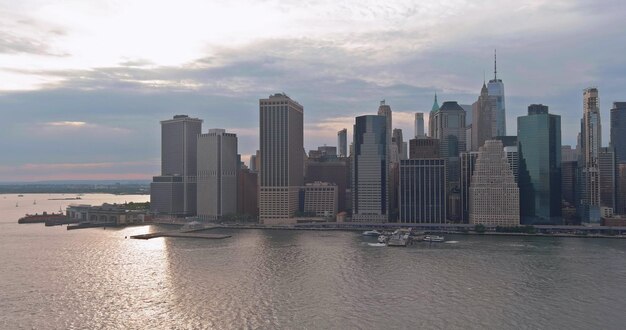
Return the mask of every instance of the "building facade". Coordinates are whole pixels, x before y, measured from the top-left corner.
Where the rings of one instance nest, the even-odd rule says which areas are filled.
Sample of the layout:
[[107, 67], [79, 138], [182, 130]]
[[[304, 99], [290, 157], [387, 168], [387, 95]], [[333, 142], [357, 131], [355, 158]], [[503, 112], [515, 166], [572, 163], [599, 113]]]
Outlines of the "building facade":
[[300, 208], [304, 215], [318, 218], [322, 218], [330, 220], [335, 219], [338, 212], [338, 192], [337, 185], [325, 182], [314, 182], [312, 183], [307, 183], [305, 186], [301, 187], [301, 204]]
[[562, 224], [561, 209], [561, 120], [560, 116], [548, 113], [548, 107], [540, 104], [533, 104], [528, 107], [528, 115], [518, 117], [517, 123], [518, 129], [519, 184], [520, 190], [521, 215], [523, 224]]
[[404, 223], [446, 223], [446, 218], [447, 201], [446, 194], [446, 168], [445, 159], [440, 158], [428, 159], [413, 159], [403, 160], [400, 162], [399, 177], [399, 222]]
[[413, 139], [409, 140], [409, 159], [426, 158], [440, 158], [440, 147], [438, 139], [427, 137], [429, 138]]
[[502, 142], [495, 140], [488, 140], [479, 150], [475, 165], [474, 172], [471, 179], [469, 199], [470, 199], [469, 218], [469, 224], [475, 224], [509, 226], [516, 226], [520, 224], [519, 190], [504, 154]]
[[390, 190], [389, 192], [390, 180], [387, 135], [387, 120], [386, 116], [366, 115], [355, 118], [353, 143], [354, 151], [352, 159], [352, 195], [353, 221], [368, 222], [388, 222], [390, 206], [389, 200]]
[[262, 224], [283, 224], [295, 222], [294, 216], [298, 210], [299, 191], [304, 179], [303, 115], [303, 106], [284, 94], [275, 94], [266, 99], [259, 99], [260, 115], [260, 146], [261, 164], [260, 169], [259, 219]]
[[347, 129], [345, 128], [339, 131], [338, 132], [338, 147], [339, 157], [347, 157], [348, 155], [347, 142]]
[[615, 154], [612, 148], [602, 147], [600, 150], [598, 157], [598, 161], [600, 184], [600, 207], [610, 208], [613, 213], [616, 206], [616, 186], [617, 182], [616, 177], [616, 169]]
[[478, 151], [474, 152], [466, 152], [461, 154], [460, 161], [460, 192], [461, 214], [460, 223], [469, 223], [469, 196], [470, 190], [469, 190], [471, 183], [471, 178], [473, 174], [476, 160], [478, 156]]
[[480, 95], [477, 101], [472, 104], [472, 116], [471, 145], [470, 151], [476, 151], [483, 145], [486, 140], [489, 140], [496, 136], [496, 128], [495, 105], [492, 98], [489, 97], [487, 88], [485, 84], [483, 84]]
[[415, 138], [424, 138], [425, 136], [425, 132], [424, 127], [425, 129], [424, 122], [424, 113], [420, 112], [417, 112], [416, 114], [415, 112], [414, 127]]
[[[184, 115], [176, 115], [172, 119], [161, 121], [161, 175], [153, 178], [151, 186], [151, 213], [166, 214], [174, 216], [192, 216], [196, 214], [197, 150], [197, 137], [201, 132], [202, 120]], [[182, 184], [182, 193], [180, 190]]]
[[601, 146], [601, 127], [599, 103], [598, 88], [586, 88], [583, 93], [583, 117], [581, 121], [580, 148], [580, 158], [578, 162], [579, 167], [577, 176], [578, 194], [577, 209], [582, 222], [587, 223], [600, 223], [600, 189], [599, 166], [598, 159]]
[[496, 132], [495, 136], [506, 136], [506, 115], [505, 98], [504, 85], [501, 79], [498, 79], [497, 74], [497, 65], [496, 56], [494, 52], [494, 79], [490, 80], [487, 85], [489, 97], [491, 98], [495, 108], [496, 126]]
[[203, 220], [217, 220], [226, 215], [233, 215], [237, 213], [237, 190], [238, 184], [237, 175], [240, 167], [238, 160], [238, 142], [236, 134], [228, 133], [223, 129], [210, 129], [208, 133], [199, 135], [197, 145], [197, 216]]

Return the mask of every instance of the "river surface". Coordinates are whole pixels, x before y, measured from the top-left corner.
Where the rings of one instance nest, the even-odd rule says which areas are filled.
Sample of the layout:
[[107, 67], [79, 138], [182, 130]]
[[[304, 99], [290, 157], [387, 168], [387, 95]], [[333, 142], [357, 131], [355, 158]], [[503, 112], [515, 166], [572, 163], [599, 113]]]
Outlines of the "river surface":
[[[156, 226], [143, 226], [118, 229], [87, 229], [67, 231], [65, 227], [46, 227], [42, 224], [17, 225], [16, 220], [26, 212], [54, 211], [76, 201], [48, 201], [49, 194], [0, 195], [0, 329], [199, 329], [210, 328], [319, 329], [624, 329], [626, 325], [626, 240], [602, 239], [527, 237], [449, 236], [453, 242], [434, 244], [419, 243], [407, 248], [369, 247], [373, 241], [353, 232], [326, 232], [242, 230], [220, 231], [234, 236], [223, 240], [160, 238], [145, 241], [126, 239], [127, 236], [163, 229]], [[148, 196], [122, 196], [91, 194], [77, 202], [96, 205], [103, 202], [146, 201]]]

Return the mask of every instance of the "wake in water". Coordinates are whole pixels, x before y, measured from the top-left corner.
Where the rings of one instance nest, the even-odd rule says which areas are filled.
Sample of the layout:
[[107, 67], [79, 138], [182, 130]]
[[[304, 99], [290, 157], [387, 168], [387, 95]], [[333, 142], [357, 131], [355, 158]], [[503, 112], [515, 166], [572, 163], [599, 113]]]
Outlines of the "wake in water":
[[450, 244], [455, 244], [460, 242], [458, 241], [446, 241], [443, 243]]
[[383, 243], [368, 243], [367, 242], [368, 246], [379, 247], [383, 247], [387, 245]]

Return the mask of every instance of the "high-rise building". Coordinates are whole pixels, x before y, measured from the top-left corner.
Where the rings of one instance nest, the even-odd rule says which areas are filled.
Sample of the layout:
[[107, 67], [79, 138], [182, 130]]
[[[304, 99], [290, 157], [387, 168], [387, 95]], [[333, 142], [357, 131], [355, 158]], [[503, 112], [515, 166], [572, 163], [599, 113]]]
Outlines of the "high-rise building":
[[345, 211], [348, 209], [347, 196], [346, 197], [347, 192], [350, 188], [350, 162], [345, 158], [340, 158], [335, 160], [331, 161], [309, 159], [307, 162], [305, 181], [307, 183], [322, 182], [326, 182], [334, 184], [337, 186], [338, 198], [338, 211]]
[[260, 152], [261, 156], [259, 205], [260, 221], [266, 224], [282, 224], [295, 222], [294, 216], [298, 209], [300, 188], [303, 184], [304, 178], [303, 119], [303, 107], [297, 102], [284, 94], [275, 94], [266, 99], [260, 99]]
[[421, 159], [415, 159], [403, 160], [400, 162], [399, 179], [399, 222], [406, 223], [446, 223], [446, 172], [445, 159], [439, 158], [425, 159]]
[[473, 118], [471, 134], [471, 151], [477, 151], [484, 143], [484, 141], [492, 139], [496, 134], [496, 126], [495, 105], [492, 98], [489, 97], [488, 90], [485, 84], [483, 84], [480, 95], [477, 101], [472, 104], [472, 118]]
[[561, 158], [562, 162], [566, 162], [577, 161], [578, 157], [577, 150], [572, 148], [570, 145], [565, 145], [561, 146]]
[[434, 138], [426, 137], [428, 138], [414, 139], [409, 140], [409, 159], [428, 158], [440, 158], [440, 151], [439, 140]]
[[522, 224], [562, 224], [561, 209], [561, 120], [560, 116], [548, 113], [548, 107], [541, 104], [533, 104], [528, 107], [528, 115], [517, 117], [518, 135], [519, 181]]
[[469, 223], [469, 196], [471, 180], [474, 171], [475, 163], [479, 152], [465, 152], [461, 154], [460, 161], [460, 194], [461, 212], [460, 223]]
[[569, 204], [573, 206], [575, 205], [576, 187], [576, 173], [578, 165], [577, 161], [562, 161], [561, 166], [561, 180], [562, 200]]
[[489, 97], [493, 100], [495, 106], [496, 128], [496, 132], [495, 136], [506, 136], [506, 119], [505, 100], [504, 85], [501, 79], [497, 78], [497, 65], [495, 50], [494, 52], [494, 79], [490, 80], [487, 85]]
[[435, 137], [435, 123], [433, 119], [433, 115], [440, 109], [437, 98], [437, 94], [435, 93], [434, 97], [434, 101], [431, 110], [429, 114], [428, 129], [429, 129], [428, 136], [431, 137]]
[[403, 147], [404, 143], [402, 129], [393, 129], [392, 139], [392, 143], [397, 151], [398, 154], [397, 157], [398, 160], [402, 159], [406, 159], [406, 153]]
[[255, 220], [258, 216], [258, 173], [251, 170], [250, 169], [240, 168], [238, 172], [237, 179], [238, 184], [237, 189], [237, 214], [248, 217]]
[[338, 212], [337, 204], [338, 198], [338, 192], [337, 185], [325, 182], [315, 182], [307, 184], [301, 188], [301, 206], [300, 208], [305, 216], [312, 216], [317, 218], [334, 219]]
[[614, 102], [610, 115], [610, 137], [611, 135], [610, 145], [613, 149], [615, 153], [616, 163], [626, 163], [626, 102]]
[[516, 146], [505, 146], [504, 149], [505, 154], [507, 161], [509, 164], [511, 170], [512, 170], [516, 184], [518, 182], [519, 164], [519, 158], [518, 147]]
[[210, 129], [208, 134], [199, 134], [197, 144], [197, 216], [203, 220], [217, 220], [226, 215], [232, 215], [237, 213], [237, 176], [239, 168], [237, 153], [237, 134], [228, 133], [223, 129]]
[[602, 147], [598, 155], [598, 161], [600, 184], [600, 206], [615, 210], [616, 204], [616, 168], [615, 155], [612, 148]]
[[425, 137], [424, 124], [424, 113], [420, 112], [416, 112], [418, 113], [415, 113], [414, 126], [415, 134], [415, 138], [423, 138]]
[[151, 187], [151, 212], [179, 216], [191, 216], [196, 214], [196, 186], [197, 164], [197, 137], [201, 132], [202, 120], [184, 115], [176, 115], [172, 119], [161, 121], [161, 176], [154, 178]]
[[504, 154], [502, 142], [495, 140], [488, 140], [479, 150], [471, 180], [469, 198], [469, 224], [475, 224], [509, 226], [516, 226], [520, 224], [519, 201], [519, 190]]
[[446, 159], [447, 172], [448, 198], [448, 210], [447, 215], [449, 220], [458, 221], [460, 218], [460, 197], [459, 193], [460, 185], [460, 176], [459, 172], [460, 166], [460, 161], [459, 154], [466, 151], [466, 144], [465, 111], [457, 102], [451, 101], [447, 101], [442, 104], [438, 111], [431, 112], [430, 116], [433, 130], [433, 137], [440, 140], [440, 153], [441, 157]]
[[617, 188], [618, 189], [617, 196], [617, 200], [616, 202], [617, 206], [617, 210], [615, 213], [619, 214], [624, 215], [626, 214], [626, 163], [619, 163], [617, 170], [617, 181], [618, 179]]
[[598, 88], [586, 88], [583, 93], [583, 117], [581, 121], [580, 148], [580, 158], [578, 164], [579, 168], [577, 177], [578, 191], [578, 196], [577, 209], [582, 222], [587, 223], [600, 223], [600, 187], [599, 168], [598, 159], [601, 146], [601, 127], [599, 101], [598, 92]]
[[339, 157], [346, 157], [348, 156], [347, 143], [347, 129], [345, 128], [339, 131], [338, 132], [338, 145]]
[[386, 116], [367, 115], [356, 117], [355, 121], [353, 143], [354, 153], [352, 157], [352, 197], [353, 221], [370, 222], [387, 222], [389, 218], [390, 204], [389, 200], [390, 172], [387, 133], [387, 120]]

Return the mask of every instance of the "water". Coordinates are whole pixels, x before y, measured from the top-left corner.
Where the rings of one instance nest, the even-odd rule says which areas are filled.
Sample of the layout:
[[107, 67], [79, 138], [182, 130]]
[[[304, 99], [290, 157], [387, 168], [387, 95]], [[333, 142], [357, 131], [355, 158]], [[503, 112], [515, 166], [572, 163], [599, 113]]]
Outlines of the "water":
[[[352, 329], [360, 328], [525, 329], [551, 328], [587, 329], [592, 328], [623, 329], [626, 319], [626, 240], [519, 237], [448, 236], [448, 244], [419, 244], [406, 248], [368, 246], [376, 241], [351, 232], [300, 232], [245, 230], [221, 231], [234, 236], [224, 240], [161, 238], [147, 241], [124, 239], [128, 236], [160, 229], [153, 226], [130, 227], [123, 229], [89, 229], [68, 231], [63, 227], [45, 227], [41, 224], [17, 225], [15, 220], [24, 213], [15, 210], [15, 195], [7, 196], [7, 201], [0, 197], [0, 329], [54, 328], [59, 329], [86, 328], [162, 329], [179, 328], [266, 328], [270, 329], [319, 328]], [[120, 196], [86, 195], [81, 202], [109, 201]], [[121, 196], [122, 200], [142, 201], [146, 196]], [[59, 209], [56, 204], [38, 211]], [[31, 194], [20, 199], [29, 201], [33, 208]], [[48, 203], [37, 199], [37, 207]]]

